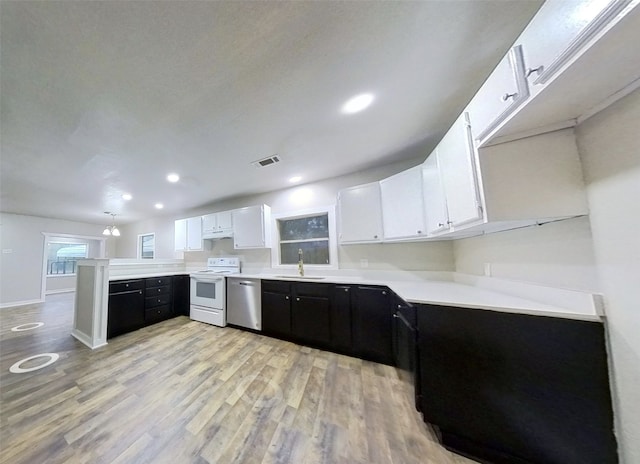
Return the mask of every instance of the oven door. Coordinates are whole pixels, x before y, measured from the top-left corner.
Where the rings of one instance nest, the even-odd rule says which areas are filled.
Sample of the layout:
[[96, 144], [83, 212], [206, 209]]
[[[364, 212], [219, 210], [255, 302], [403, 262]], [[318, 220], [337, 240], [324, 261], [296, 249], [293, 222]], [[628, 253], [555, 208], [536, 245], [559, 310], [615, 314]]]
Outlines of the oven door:
[[192, 305], [215, 309], [224, 309], [224, 287], [224, 277], [218, 277], [210, 276], [202, 277], [191, 275], [191, 282], [190, 301]]

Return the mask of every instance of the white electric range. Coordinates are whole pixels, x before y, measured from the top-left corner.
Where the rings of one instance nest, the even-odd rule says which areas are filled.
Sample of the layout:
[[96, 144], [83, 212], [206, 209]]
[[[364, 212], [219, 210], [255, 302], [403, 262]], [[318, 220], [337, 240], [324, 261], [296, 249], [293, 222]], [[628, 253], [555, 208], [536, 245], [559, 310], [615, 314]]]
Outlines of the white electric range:
[[237, 257], [223, 257], [219, 258], [208, 258], [206, 270], [191, 272], [190, 277], [190, 319], [211, 324], [222, 327], [226, 326], [226, 288], [225, 275], [240, 274], [240, 259]]

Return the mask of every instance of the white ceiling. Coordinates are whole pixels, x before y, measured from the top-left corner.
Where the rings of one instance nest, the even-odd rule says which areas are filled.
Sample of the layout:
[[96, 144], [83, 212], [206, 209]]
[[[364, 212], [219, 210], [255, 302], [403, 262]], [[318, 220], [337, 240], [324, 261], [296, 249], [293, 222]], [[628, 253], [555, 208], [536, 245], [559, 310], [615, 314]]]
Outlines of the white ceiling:
[[[224, 198], [285, 188], [291, 175], [302, 175], [304, 183], [428, 154], [538, 8], [541, 1], [469, 1], [363, 2], [267, 2], [103, 1], [67, 2], [2, 1], [0, 10], [1, 70], [1, 211], [90, 222], [105, 222], [104, 210], [117, 213], [120, 224], [159, 214], [152, 205], [162, 201], [165, 213], [177, 213]], [[340, 114], [340, 105], [351, 96], [365, 91], [376, 94], [373, 106], [355, 115]], [[283, 162], [257, 170], [250, 162], [277, 153]], [[178, 172], [182, 178], [176, 185], [165, 182], [168, 172]], [[130, 192], [134, 199], [125, 203], [120, 194]]]

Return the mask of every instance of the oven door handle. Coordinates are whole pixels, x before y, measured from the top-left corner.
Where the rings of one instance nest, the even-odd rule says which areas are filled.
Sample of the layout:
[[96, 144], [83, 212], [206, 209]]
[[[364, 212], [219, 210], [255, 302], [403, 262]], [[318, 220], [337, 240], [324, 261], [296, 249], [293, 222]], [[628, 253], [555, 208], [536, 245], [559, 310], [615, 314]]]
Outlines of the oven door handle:
[[224, 281], [224, 277], [213, 278], [207, 277], [209, 278], [202, 278], [193, 276], [192, 279], [197, 282], [208, 282], [213, 283], [220, 282]]

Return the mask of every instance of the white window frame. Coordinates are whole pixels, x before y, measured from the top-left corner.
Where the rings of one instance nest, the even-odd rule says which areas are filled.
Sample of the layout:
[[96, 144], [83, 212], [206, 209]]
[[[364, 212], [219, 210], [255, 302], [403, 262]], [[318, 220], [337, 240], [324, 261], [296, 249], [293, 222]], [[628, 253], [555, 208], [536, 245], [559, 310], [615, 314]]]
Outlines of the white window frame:
[[285, 219], [293, 219], [317, 215], [327, 214], [328, 218], [329, 248], [329, 256], [330, 264], [310, 264], [304, 263], [304, 270], [334, 270], [339, 268], [338, 256], [335, 205], [328, 205], [294, 211], [272, 214], [272, 233], [271, 265], [273, 269], [294, 270], [297, 272], [297, 264], [280, 264], [280, 238], [279, 233], [278, 220]]
[[[89, 244], [86, 240], [78, 239], [72, 238], [74, 239], [64, 240], [62, 236], [57, 236], [46, 242], [44, 246], [48, 249], [49, 244], [58, 244], [79, 245], [83, 245], [85, 248], [85, 252], [84, 257], [77, 259], [87, 259], [89, 251]], [[47, 278], [64, 277], [76, 276], [76, 272], [67, 274], [48, 274], [49, 269], [47, 264], [46, 274]]]
[[[156, 255], [156, 234], [153, 232], [149, 232], [151, 233], [138, 234], [137, 239], [137, 258], [141, 260], [144, 260], [155, 259]], [[153, 245], [153, 254], [152, 258], [143, 258], [142, 255], [142, 237], [150, 236], [151, 234], [154, 238]]]

